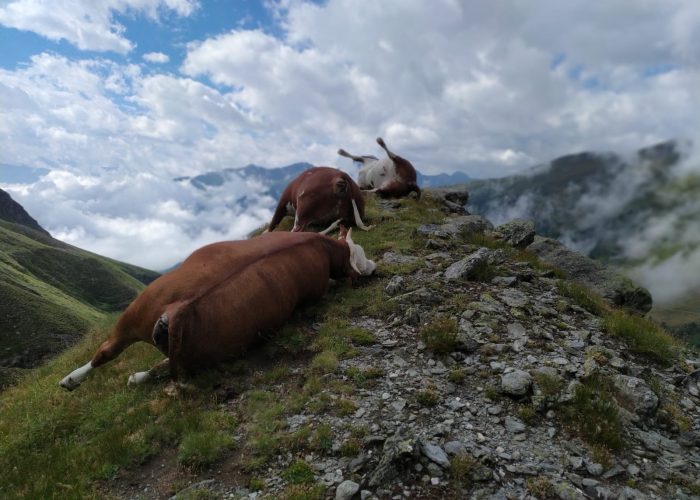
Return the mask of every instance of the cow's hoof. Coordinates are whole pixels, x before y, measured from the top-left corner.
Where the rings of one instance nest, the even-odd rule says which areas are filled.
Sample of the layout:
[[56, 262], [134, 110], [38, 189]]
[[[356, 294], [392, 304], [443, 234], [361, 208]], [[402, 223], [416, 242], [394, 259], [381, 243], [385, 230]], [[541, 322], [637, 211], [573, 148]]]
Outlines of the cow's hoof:
[[138, 372], [133, 374], [129, 376], [127, 386], [139, 385], [145, 381], [149, 378], [149, 372], [145, 371], [146, 372]]
[[59, 385], [64, 388], [70, 391], [71, 391], [77, 388], [80, 384], [81, 383], [68, 376], [67, 376], [59, 382]]

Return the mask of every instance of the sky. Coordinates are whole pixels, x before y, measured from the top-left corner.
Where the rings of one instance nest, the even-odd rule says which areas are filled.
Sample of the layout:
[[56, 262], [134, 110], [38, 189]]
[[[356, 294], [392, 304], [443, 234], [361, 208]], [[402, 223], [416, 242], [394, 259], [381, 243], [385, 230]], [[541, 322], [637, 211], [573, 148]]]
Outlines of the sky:
[[164, 269], [207, 241], [241, 237], [270, 216], [270, 206], [262, 204], [244, 212], [235, 210], [235, 198], [252, 188], [246, 185], [207, 198], [172, 178], [251, 164], [273, 167], [302, 162], [351, 168], [335, 151], [341, 147], [355, 154], [382, 154], [374, 141], [378, 135], [425, 174], [461, 171], [478, 178], [508, 175], [564, 154], [585, 150], [628, 152], [670, 138], [694, 138], [700, 130], [700, 2], [693, 0], [542, 0], [534, 3], [521, 0], [330, 0], [322, 2], [271, 0], [0, 0], [0, 184], [52, 233], [65, 241], [112, 257], [157, 269]]

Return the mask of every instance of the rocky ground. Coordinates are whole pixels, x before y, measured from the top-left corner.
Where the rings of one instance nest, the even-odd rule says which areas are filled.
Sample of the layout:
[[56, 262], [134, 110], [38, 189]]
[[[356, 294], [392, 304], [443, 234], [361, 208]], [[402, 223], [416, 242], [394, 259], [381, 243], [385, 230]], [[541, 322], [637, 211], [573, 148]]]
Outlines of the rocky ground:
[[[634, 353], [624, 341], [605, 332], [601, 317], [564, 292], [557, 272], [524, 259], [514, 259], [512, 252], [480, 245], [464, 235], [492, 231], [489, 222], [476, 216], [450, 214], [442, 224], [420, 226], [416, 233], [426, 240], [424, 251], [411, 254], [385, 252], [377, 266], [390, 265], [406, 270], [385, 278], [382, 300], [392, 313], [383, 318], [362, 314], [345, 319], [354, 327], [370, 332], [372, 341], [356, 346], [355, 356], [341, 358], [337, 367], [322, 376], [317, 401], [322, 397], [337, 408], [342, 401], [344, 411], [324, 411], [311, 404], [285, 412], [286, 432], [293, 436], [328, 428], [327, 446], [280, 450], [256, 475], [256, 482], [245, 481], [224, 463], [190, 476], [191, 485], [178, 493], [178, 498], [462, 498], [515, 499], [539, 498], [664, 499], [700, 498], [700, 360], [691, 352], [679, 347], [668, 365]], [[491, 233], [510, 246], [524, 247], [532, 243], [532, 224], [518, 222]], [[278, 390], [301, 383], [307, 361], [300, 359], [292, 363], [288, 379], [277, 382]], [[133, 477], [139, 496], [161, 496], [149, 488], [149, 478]], [[310, 474], [308, 486], [294, 491], [294, 467]], [[617, 302], [633, 307], [647, 307], [643, 293], [634, 289], [635, 300]], [[124, 481], [111, 492], [119, 496], [138, 496]], [[226, 403], [234, 415], [241, 403], [235, 396]], [[243, 429], [233, 439], [245, 450]], [[400, 210], [400, 205], [386, 204], [385, 211]], [[458, 204], [446, 203], [447, 211], [458, 211]], [[594, 272], [584, 266], [583, 281]]]

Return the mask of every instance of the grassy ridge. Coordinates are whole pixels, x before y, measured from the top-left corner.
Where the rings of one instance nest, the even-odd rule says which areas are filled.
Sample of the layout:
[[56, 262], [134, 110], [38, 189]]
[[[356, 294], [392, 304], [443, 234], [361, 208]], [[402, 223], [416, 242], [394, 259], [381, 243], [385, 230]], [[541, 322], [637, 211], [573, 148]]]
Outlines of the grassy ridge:
[[[285, 419], [305, 406], [314, 411], [346, 416], [356, 410], [357, 387], [370, 387], [382, 370], [370, 366], [346, 371], [347, 382], [332, 380], [338, 399], [332, 399], [321, 389], [328, 383], [327, 374], [339, 372], [339, 361], [357, 355], [358, 347], [375, 342], [371, 333], [351, 325], [347, 318], [359, 315], [385, 318], [400, 306], [386, 298], [384, 287], [392, 274], [402, 271], [401, 264], [379, 266], [377, 277], [363, 280], [354, 287], [344, 284], [330, 288], [322, 299], [298, 311], [287, 326], [262, 349], [276, 364], [272, 366], [244, 361], [205, 372], [190, 382], [192, 388], [170, 397], [164, 390], [165, 382], [159, 380], [140, 387], [125, 387], [128, 374], [148, 368], [163, 357], [154, 348], [144, 345], [131, 346], [121, 357], [93, 372], [78, 390], [68, 393], [56, 386], [59, 379], [90, 358], [98, 344], [107, 334], [112, 317], [73, 348], [31, 373], [18, 384], [0, 395], [0, 498], [101, 498], [118, 473], [169, 451], [183, 477], [191, 468], [204, 467], [220, 460], [234, 460], [251, 484], [264, 484], [260, 478], [275, 455], [291, 451], [301, 454], [306, 450], [331, 454], [332, 430], [327, 426], [304, 426], [291, 433]], [[427, 196], [422, 201], [403, 200], [397, 212], [381, 212], [373, 198], [368, 200], [367, 219], [377, 226], [370, 232], [354, 231], [354, 240], [364, 247], [368, 257], [377, 260], [386, 251], [402, 251], [418, 256], [426, 254], [425, 239], [414, 232], [419, 224], [441, 222], [444, 216]], [[292, 485], [282, 498], [320, 498], [307, 483], [308, 472], [303, 463], [294, 462], [286, 473]], [[349, 435], [339, 452], [353, 457], [367, 429], [348, 428]], [[432, 403], [430, 388], [417, 396], [426, 407]], [[582, 306], [595, 307], [597, 302], [580, 291]], [[534, 258], [512, 250], [512, 256], [526, 261]], [[235, 404], [227, 405], [229, 391], [238, 394]]]
[[157, 277], [156, 273], [92, 254], [58, 241], [44, 234], [16, 224], [0, 220], [0, 364], [21, 355], [20, 364], [29, 366], [46, 354], [55, 353], [72, 343], [109, 312], [123, 309], [147, 283]]

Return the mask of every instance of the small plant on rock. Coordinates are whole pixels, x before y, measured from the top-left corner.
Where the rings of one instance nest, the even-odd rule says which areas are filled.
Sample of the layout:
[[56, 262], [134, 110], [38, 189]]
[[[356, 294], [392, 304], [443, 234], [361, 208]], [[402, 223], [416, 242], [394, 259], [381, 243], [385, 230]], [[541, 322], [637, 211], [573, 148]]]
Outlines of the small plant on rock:
[[422, 327], [419, 333], [421, 339], [425, 344], [427, 348], [437, 354], [446, 354], [454, 351], [457, 343], [457, 337], [458, 327], [457, 322], [454, 318], [448, 317], [441, 317]]
[[282, 472], [282, 477], [290, 483], [293, 484], [309, 484], [313, 482], [314, 478], [314, 474], [312, 468], [305, 462], [301, 460], [294, 460], [286, 470]]

